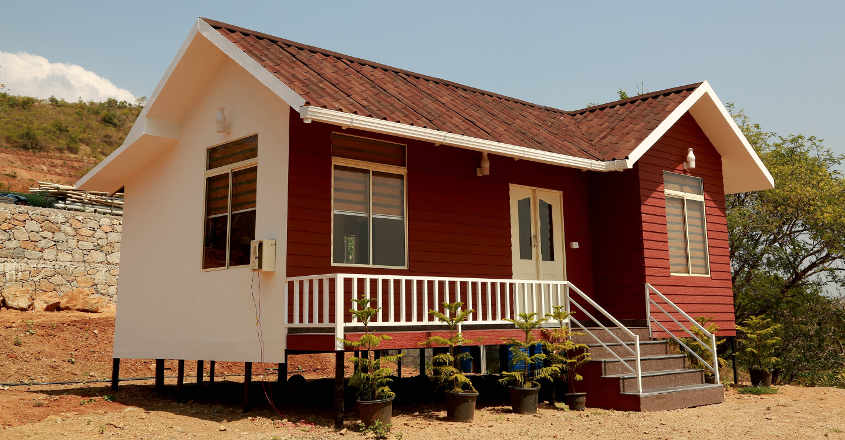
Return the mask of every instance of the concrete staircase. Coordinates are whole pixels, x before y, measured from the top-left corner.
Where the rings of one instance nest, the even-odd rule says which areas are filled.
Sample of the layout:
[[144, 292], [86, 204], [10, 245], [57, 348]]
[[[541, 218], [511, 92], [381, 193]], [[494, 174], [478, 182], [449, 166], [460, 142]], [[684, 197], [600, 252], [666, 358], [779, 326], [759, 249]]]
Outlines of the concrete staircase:
[[[650, 339], [648, 328], [629, 328], [640, 337], [642, 380], [642, 393], [637, 392], [637, 376], [607, 350], [615, 352], [634, 368], [635, 360], [630, 351], [600, 327], [588, 329], [608, 347], [606, 349], [593, 338], [574, 328], [576, 341], [590, 346], [592, 360], [587, 363], [579, 370], [585, 379], [575, 384], [576, 391], [587, 393], [587, 406], [619, 410], [644, 411], [666, 410], [721, 403], [724, 397], [723, 385], [705, 383], [704, 371], [690, 366], [685, 354], [679, 353], [664, 339]], [[608, 328], [616, 333], [624, 343], [633, 349], [633, 342], [629, 343], [630, 337], [617, 328]]]

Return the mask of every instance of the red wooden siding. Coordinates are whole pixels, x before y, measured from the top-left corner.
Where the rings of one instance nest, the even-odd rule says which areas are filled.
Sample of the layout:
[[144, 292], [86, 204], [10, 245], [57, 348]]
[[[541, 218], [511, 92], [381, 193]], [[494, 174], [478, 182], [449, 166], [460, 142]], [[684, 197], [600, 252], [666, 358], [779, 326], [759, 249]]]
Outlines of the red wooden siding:
[[[579, 241], [580, 249], [566, 247], [567, 278], [589, 295], [594, 293], [592, 243], [589, 220], [589, 174], [578, 170], [491, 156], [491, 176], [477, 177], [476, 172], [481, 155], [477, 152], [352, 130], [342, 130], [338, 127], [319, 123], [304, 124], [292, 111], [291, 119], [287, 277], [343, 272], [354, 273], [494, 278], [512, 278], [509, 199], [509, 183], [553, 189], [563, 192], [564, 242]], [[334, 131], [407, 144], [408, 269], [375, 269], [331, 265], [331, 153], [330, 136]], [[486, 311], [486, 291], [482, 291], [483, 303]]]
[[[693, 117], [686, 114], [639, 160], [636, 167], [640, 184], [643, 256], [645, 279], [693, 317], [708, 317], [714, 320], [720, 330], [720, 335], [735, 335], [735, 327], [728, 238], [725, 209], [721, 157], [698, 126]], [[665, 200], [662, 174], [664, 170], [703, 178], [708, 245], [711, 276], [670, 276], [669, 267]], [[696, 169], [684, 171], [683, 164], [688, 148], [693, 148], [696, 159]]]
[[590, 219], [594, 245], [593, 255], [594, 283], [600, 304], [619, 320], [636, 325], [643, 325], [645, 317], [644, 292], [645, 277], [643, 257], [643, 236], [641, 228], [638, 175], [635, 169], [622, 172], [604, 173], [593, 173], [590, 182]]

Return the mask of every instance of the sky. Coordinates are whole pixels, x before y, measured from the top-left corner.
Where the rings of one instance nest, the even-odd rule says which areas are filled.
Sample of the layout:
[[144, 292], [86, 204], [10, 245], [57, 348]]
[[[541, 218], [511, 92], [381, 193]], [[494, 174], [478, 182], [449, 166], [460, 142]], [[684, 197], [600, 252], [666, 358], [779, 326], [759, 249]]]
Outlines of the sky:
[[617, 89], [653, 91], [708, 79], [723, 102], [732, 102], [765, 128], [782, 134], [800, 133], [824, 138], [827, 146], [845, 155], [845, 132], [841, 128], [845, 90], [839, 83], [845, 76], [845, 2], [589, 2], [437, 1], [415, 2], [323, 1], [317, 2], [181, 1], [30, 1], [4, 0], [0, 5], [0, 79], [12, 93], [92, 99], [131, 99], [150, 95], [199, 15], [302, 42], [542, 104], [570, 110], [616, 99]]

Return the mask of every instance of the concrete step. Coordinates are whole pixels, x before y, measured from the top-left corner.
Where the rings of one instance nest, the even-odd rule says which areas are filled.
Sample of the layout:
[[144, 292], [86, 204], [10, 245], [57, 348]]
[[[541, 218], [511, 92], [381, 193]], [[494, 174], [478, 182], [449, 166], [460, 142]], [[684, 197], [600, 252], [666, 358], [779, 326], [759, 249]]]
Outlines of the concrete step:
[[[666, 370], [677, 370], [686, 368], [686, 356], [682, 354], [664, 354], [660, 355], [641, 356], [641, 368], [643, 372], [659, 371]], [[617, 375], [630, 373], [630, 370], [623, 363], [613, 357], [612, 359], [604, 359], [594, 360], [590, 362], [598, 362], [602, 363], [602, 375]], [[624, 357], [622, 358], [631, 368], [635, 368], [635, 357]]]
[[621, 393], [621, 397], [631, 396], [635, 396], [639, 397], [639, 411], [656, 411], [677, 409], [722, 403], [724, 400], [724, 386], [719, 384], [699, 384], [695, 385], [679, 386], [641, 393]]
[[[677, 387], [691, 385], [699, 385], [704, 384], [704, 377], [703, 370], [697, 369], [678, 369], [674, 370], [650, 371], [642, 373], [642, 388], [643, 392], [649, 392], [665, 390]], [[637, 392], [637, 378], [635, 374], [629, 373], [612, 375], [603, 376], [607, 378], [619, 378], [620, 393], [633, 393]]]
[[[624, 342], [633, 342], [633, 338], [625, 331], [617, 327], [608, 327], [607, 330], [599, 327], [588, 327], [587, 329], [602, 342], [620, 342], [609, 333], [612, 333]], [[573, 335], [573, 340], [578, 343], [590, 344], [596, 342], [595, 338], [577, 326], [572, 327]], [[634, 327], [629, 329], [635, 334], [639, 335], [641, 341], [650, 340], [649, 329], [645, 327]]]
[[[591, 343], [587, 344], [590, 348], [591, 358], [595, 360], [610, 359], [616, 359], [610, 352], [611, 351], [623, 358], [632, 357], [632, 351], [627, 348], [622, 344], [615, 342], [604, 343], [607, 348], [598, 343]], [[645, 356], [669, 354], [667, 340], [647, 340], [640, 342], [640, 356]], [[626, 343], [626, 345], [632, 349], [634, 348], [633, 343]]]

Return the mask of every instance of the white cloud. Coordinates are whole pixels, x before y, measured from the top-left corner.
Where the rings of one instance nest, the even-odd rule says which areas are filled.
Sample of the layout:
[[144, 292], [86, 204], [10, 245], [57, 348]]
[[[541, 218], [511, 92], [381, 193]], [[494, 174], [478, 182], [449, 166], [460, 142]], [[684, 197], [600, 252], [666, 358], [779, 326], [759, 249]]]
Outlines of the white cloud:
[[5, 84], [7, 92], [17, 95], [28, 96], [44, 99], [53, 96], [70, 101], [76, 101], [80, 98], [84, 101], [103, 101], [109, 98], [113, 98], [135, 103], [136, 97], [127, 90], [118, 87], [107, 79], [78, 65], [61, 63], [54, 63], [41, 56], [30, 54], [24, 52], [12, 53], [0, 51], [0, 84]]

